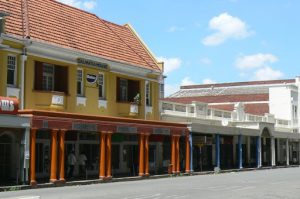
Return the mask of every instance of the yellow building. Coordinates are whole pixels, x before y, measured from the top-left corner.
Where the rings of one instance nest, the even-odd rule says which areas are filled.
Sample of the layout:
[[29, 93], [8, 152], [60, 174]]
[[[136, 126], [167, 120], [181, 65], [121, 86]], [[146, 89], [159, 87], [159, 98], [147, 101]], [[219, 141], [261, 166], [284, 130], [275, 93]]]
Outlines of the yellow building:
[[[36, 184], [36, 178], [45, 178], [49, 177], [51, 182], [64, 181], [67, 169], [70, 178], [73, 174], [80, 176], [97, 176], [101, 178], [109, 178], [113, 175], [134, 175], [138, 173], [141, 176], [164, 172], [169, 165], [173, 165], [173, 173], [180, 172], [179, 161], [186, 159], [187, 166], [189, 158], [179, 155], [179, 147], [183, 143], [188, 147], [188, 132], [185, 125], [157, 121], [160, 117], [159, 108], [159, 101], [162, 85], [163, 63], [159, 63], [132, 27], [127, 24], [122, 26], [103, 20], [95, 15], [63, 4], [53, 0], [12, 0], [0, 2], [0, 26], [1, 30], [0, 51], [0, 96], [12, 97], [19, 99], [20, 109], [19, 114], [30, 118], [31, 122], [30, 128], [26, 128], [21, 142], [25, 143], [23, 151], [25, 159], [21, 164], [26, 170], [30, 159], [30, 178], [31, 184]], [[82, 159], [82, 153], [87, 156], [81, 165], [77, 164], [71, 169], [67, 158], [73, 151], [76, 159]], [[29, 179], [26, 172], [21, 176], [23, 181]], [[29, 151], [29, 136], [31, 147]], [[185, 170], [189, 171], [188, 165]]]

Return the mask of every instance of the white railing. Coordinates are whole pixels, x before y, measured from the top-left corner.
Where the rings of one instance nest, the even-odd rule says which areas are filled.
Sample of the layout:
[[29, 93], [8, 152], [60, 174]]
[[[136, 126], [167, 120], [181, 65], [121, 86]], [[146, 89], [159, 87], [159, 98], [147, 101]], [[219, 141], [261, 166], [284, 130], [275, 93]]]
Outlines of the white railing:
[[263, 122], [274, 123], [275, 127], [282, 128], [295, 128], [297, 125], [297, 121], [293, 121], [293, 123], [289, 120], [279, 119], [275, 119], [273, 115], [269, 114], [265, 114], [264, 116], [259, 115], [247, 114], [243, 114], [242, 119], [238, 119], [237, 112], [233, 111], [229, 111], [218, 109], [212, 108], [208, 108], [208, 104], [202, 103], [196, 104], [198, 103], [187, 104], [171, 102], [162, 101], [161, 104], [162, 109], [162, 113], [170, 114], [172, 115], [192, 117], [204, 119], [208, 119], [224, 121], [224, 120], [228, 121], [251, 122]]

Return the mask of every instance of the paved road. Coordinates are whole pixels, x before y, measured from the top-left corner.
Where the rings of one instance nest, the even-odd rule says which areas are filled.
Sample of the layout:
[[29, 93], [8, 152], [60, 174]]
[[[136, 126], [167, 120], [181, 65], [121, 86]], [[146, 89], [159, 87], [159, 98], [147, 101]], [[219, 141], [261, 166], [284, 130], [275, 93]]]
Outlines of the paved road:
[[77, 199], [81, 198], [92, 199], [166, 199], [187, 199], [185, 198], [199, 199], [203, 198], [208, 199], [282, 199], [300, 199], [300, 168], [296, 168], [263, 170], [255, 171], [232, 173], [213, 175], [192, 176], [167, 178], [138, 181], [99, 184], [67, 187], [51, 188], [10, 192], [4, 192], [0, 193], [0, 198], [17, 198], [21, 196], [41, 196], [41, 199]]

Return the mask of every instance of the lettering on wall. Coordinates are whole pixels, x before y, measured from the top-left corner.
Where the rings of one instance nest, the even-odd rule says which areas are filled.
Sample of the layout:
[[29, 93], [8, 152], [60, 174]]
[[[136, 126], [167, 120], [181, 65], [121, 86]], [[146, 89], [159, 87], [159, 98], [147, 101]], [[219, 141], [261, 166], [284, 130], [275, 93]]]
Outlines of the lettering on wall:
[[2, 97], [0, 97], [0, 114], [17, 114], [18, 110], [18, 103], [17, 99]]
[[91, 131], [96, 132], [97, 130], [97, 124], [87, 123], [81, 123], [76, 122], [72, 123], [72, 130], [85, 131]]
[[87, 59], [82, 58], [78, 58], [77, 61], [79, 65], [89, 66], [96, 67], [101, 69], [108, 70], [108, 64], [95, 61]]
[[153, 130], [153, 134], [168, 135], [170, 135], [170, 129], [168, 128], [154, 128]]

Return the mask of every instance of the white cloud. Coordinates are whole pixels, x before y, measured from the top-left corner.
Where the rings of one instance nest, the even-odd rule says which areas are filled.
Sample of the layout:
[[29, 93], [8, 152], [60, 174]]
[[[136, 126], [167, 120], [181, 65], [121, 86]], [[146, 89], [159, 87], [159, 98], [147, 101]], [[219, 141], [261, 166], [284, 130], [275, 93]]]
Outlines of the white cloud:
[[218, 83], [216, 81], [208, 78], [204, 79], [203, 79], [202, 83], [205, 84], [213, 84]]
[[213, 62], [208, 58], [205, 57], [201, 59], [200, 62], [205, 65], [209, 65]]
[[83, 7], [88, 10], [93, 10], [96, 6], [96, 1], [86, 1], [83, 3]]
[[181, 67], [182, 62], [180, 58], [172, 58], [158, 57], [157, 60], [164, 62], [164, 74], [167, 74], [175, 70], [176, 70]]
[[264, 67], [260, 69], [258, 69], [255, 73], [255, 77], [254, 75], [255, 80], [268, 80], [279, 79], [283, 77], [284, 76], [282, 72], [278, 70], [275, 70], [268, 66]]
[[264, 54], [261, 53], [257, 54], [244, 56], [237, 58], [237, 59], [235, 63], [236, 67], [242, 70], [252, 69], [257, 68], [268, 66], [268, 64], [274, 63], [278, 61], [278, 58], [275, 56], [271, 54]]
[[232, 16], [227, 13], [223, 13], [218, 16], [212, 18], [209, 22], [209, 28], [216, 31], [216, 32], [204, 38], [202, 41], [203, 44], [209, 46], [215, 46], [224, 43], [226, 40], [231, 39], [242, 39], [247, 37], [251, 35], [253, 33], [249, 29], [246, 23], [244, 22], [240, 19]]
[[165, 84], [165, 97], [171, 96], [170, 95], [175, 93], [175, 92], [179, 91], [179, 88], [180, 86], [176, 84], [174, 85], [169, 84]]
[[242, 56], [236, 59], [235, 63], [236, 67], [240, 70], [240, 77], [244, 77], [243, 78], [247, 77], [252, 80], [266, 80], [279, 79], [283, 77], [284, 75], [281, 71], [273, 69], [270, 65], [278, 61], [278, 57], [275, 56], [271, 54], [266, 54], [258, 53], [258, 54]]
[[172, 84], [165, 84], [165, 97], [167, 97], [176, 92], [180, 90], [180, 86], [193, 85], [195, 85], [195, 81], [194, 83], [190, 78], [191, 77], [184, 77], [181, 81], [179, 85], [178, 83]]
[[58, 1], [71, 6], [82, 9], [89, 10], [93, 10], [96, 6], [97, 5], [96, 0], [56, 0]]
[[184, 27], [172, 26], [168, 28], [167, 32], [174, 32], [183, 31], [186, 29]]
[[180, 85], [183, 86], [190, 85], [194, 85], [195, 83], [189, 78], [191, 77], [186, 77], [183, 79], [182, 80]]

